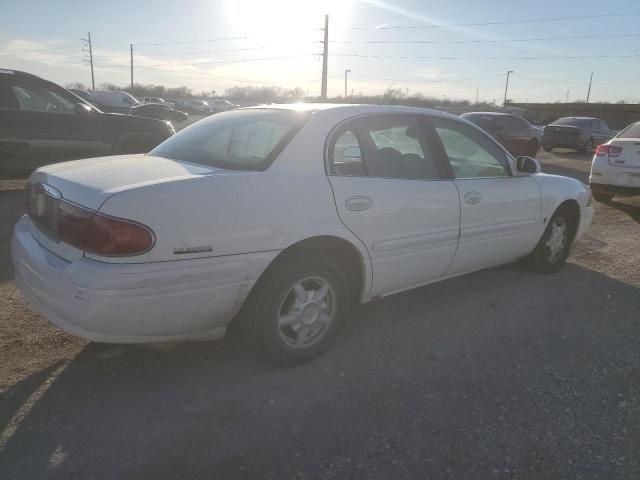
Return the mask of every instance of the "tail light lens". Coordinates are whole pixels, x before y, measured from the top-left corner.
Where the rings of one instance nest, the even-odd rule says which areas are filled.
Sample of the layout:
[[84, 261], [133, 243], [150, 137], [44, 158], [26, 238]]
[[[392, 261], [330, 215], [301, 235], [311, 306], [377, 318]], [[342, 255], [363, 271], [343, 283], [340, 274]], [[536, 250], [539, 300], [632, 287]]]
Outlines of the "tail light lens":
[[606, 144], [598, 146], [596, 152], [596, 156], [606, 156], [610, 158], [615, 158], [620, 156], [623, 150], [623, 148], [619, 146], [613, 145], [609, 145]]
[[96, 254], [106, 256], [124, 256], [141, 254], [147, 251], [153, 246], [154, 240], [152, 232], [145, 226], [127, 220], [106, 216], [98, 213], [93, 215], [89, 221], [84, 236], [84, 247], [85, 251]]
[[148, 227], [129, 220], [104, 215], [75, 205], [58, 198], [53, 198], [40, 191], [35, 191], [29, 186], [28, 191], [28, 210], [32, 220], [39, 230], [56, 241], [60, 241], [89, 253], [104, 256], [126, 256], [139, 255], [151, 249], [155, 241], [153, 233]]

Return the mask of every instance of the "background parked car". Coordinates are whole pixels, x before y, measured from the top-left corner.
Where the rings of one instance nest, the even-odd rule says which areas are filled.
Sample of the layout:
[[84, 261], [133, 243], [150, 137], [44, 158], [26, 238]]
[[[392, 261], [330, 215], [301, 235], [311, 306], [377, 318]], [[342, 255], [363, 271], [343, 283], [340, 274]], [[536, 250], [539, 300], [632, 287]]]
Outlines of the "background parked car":
[[175, 132], [172, 126], [166, 122], [145, 118], [105, 113], [60, 86], [31, 74], [10, 70], [0, 70], [0, 176], [26, 174], [40, 166], [65, 160], [125, 153], [138, 153], [147, 152]]
[[175, 104], [171, 102], [167, 101], [162, 98], [158, 97], [144, 97], [142, 101], [142, 103], [149, 104], [157, 104], [164, 105], [168, 107], [173, 108], [175, 107]]
[[92, 94], [93, 104], [105, 111], [116, 113], [127, 113], [131, 107], [139, 104], [140, 102], [133, 96], [127, 92], [119, 91], [94, 91]]
[[545, 151], [550, 152], [555, 148], [568, 148], [583, 152], [592, 153], [596, 146], [606, 142], [615, 136], [615, 134], [604, 121], [596, 118], [586, 117], [565, 117], [559, 119], [548, 125], [544, 129], [542, 144]]
[[92, 103], [93, 101], [92, 97], [90, 92], [86, 90], [74, 89], [70, 89], [68, 90], [81, 98], [87, 102]]
[[239, 105], [234, 104], [227, 100], [215, 100], [210, 102], [211, 112], [216, 113], [231, 110], [239, 107]]
[[143, 117], [152, 118], [160, 120], [169, 121], [176, 123], [180, 123], [188, 119], [188, 114], [165, 105], [152, 103], [150, 104], [140, 104], [130, 108], [130, 113], [133, 115]]
[[469, 112], [460, 116], [474, 123], [483, 129], [497, 140], [512, 154], [516, 156], [528, 156], [535, 157], [540, 147], [540, 141], [542, 132], [540, 128], [532, 125], [526, 120], [515, 115], [505, 113], [493, 112]]
[[627, 127], [614, 138], [605, 144], [598, 146], [593, 159], [589, 181], [591, 186], [594, 199], [603, 202], [611, 200], [616, 194], [631, 195], [640, 195], [640, 121]]
[[212, 113], [212, 108], [208, 102], [200, 100], [188, 100], [186, 103], [189, 113], [199, 114], [203, 115], [207, 115]]

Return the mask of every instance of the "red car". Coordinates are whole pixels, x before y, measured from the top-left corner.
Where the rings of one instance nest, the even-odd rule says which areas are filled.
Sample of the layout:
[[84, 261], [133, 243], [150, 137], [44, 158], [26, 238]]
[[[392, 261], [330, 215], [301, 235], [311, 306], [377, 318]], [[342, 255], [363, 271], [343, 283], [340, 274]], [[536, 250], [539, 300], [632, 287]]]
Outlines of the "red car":
[[493, 112], [470, 112], [460, 116], [466, 119], [477, 125], [491, 135], [500, 143], [512, 154], [516, 156], [526, 156], [535, 157], [540, 147], [542, 131], [541, 129], [530, 124], [527, 120], [512, 114]]

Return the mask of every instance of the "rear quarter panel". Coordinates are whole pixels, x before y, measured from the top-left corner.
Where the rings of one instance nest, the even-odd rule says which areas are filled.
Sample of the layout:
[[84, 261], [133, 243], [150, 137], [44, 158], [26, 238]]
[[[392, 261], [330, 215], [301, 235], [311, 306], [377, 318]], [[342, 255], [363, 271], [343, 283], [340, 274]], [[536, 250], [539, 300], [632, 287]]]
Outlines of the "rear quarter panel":
[[[262, 172], [233, 171], [223, 174], [204, 175], [130, 189], [116, 194], [106, 200], [100, 209], [102, 213], [139, 222], [152, 229], [156, 238], [155, 246], [145, 255], [127, 258], [113, 258], [91, 257], [102, 261], [131, 263], [136, 262], [165, 261], [269, 251], [280, 251], [300, 241], [317, 236], [333, 236], [347, 240], [358, 249], [364, 262], [366, 282], [370, 279], [367, 248], [339, 221], [332, 191], [324, 169], [323, 154], [324, 138], [320, 132], [310, 130], [304, 127], [269, 168]], [[194, 253], [175, 253], [190, 249], [202, 249]]]

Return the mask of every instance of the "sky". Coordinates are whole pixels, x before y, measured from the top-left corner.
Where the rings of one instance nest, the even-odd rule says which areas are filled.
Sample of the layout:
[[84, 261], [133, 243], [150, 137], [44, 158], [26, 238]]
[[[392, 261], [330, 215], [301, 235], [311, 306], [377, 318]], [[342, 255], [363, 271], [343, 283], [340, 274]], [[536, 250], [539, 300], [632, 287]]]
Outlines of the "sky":
[[514, 101], [544, 102], [585, 100], [590, 76], [594, 72], [590, 101], [623, 101], [640, 103], [640, 3], [636, 0], [561, 0], [556, 2], [523, 0], [323, 0], [265, 0], [122, 1], [94, 2], [63, 0], [28, 0], [27, 4], [9, 0], [0, 0], [0, 68], [23, 70], [64, 85], [74, 82], [92, 83], [81, 40], [91, 31], [96, 87], [105, 82], [126, 86], [130, 81], [130, 43], [134, 52], [134, 79], [136, 83], [191, 87], [195, 92], [215, 90], [220, 96], [229, 86], [276, 85], [286, 88], [300, 87], [313, 96], [320, 95], [324, 14], [329, 14], [328, 95], [344, 95], [344, 73], [348, 68], [348, 94], [382, 94], [387, 88], [445, 98], [503, 102], [507, 70], [512, 72], [508, 97]]

